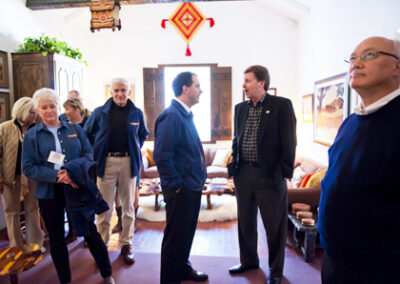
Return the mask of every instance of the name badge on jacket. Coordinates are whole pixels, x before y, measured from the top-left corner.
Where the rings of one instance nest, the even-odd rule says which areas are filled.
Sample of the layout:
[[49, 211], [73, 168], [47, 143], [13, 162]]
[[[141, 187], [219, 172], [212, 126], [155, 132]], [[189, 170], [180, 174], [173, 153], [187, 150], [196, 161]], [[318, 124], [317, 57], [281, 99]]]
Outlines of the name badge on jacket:
[[50, 153], [47, 161], [62, 166], [65, 156], [64, 154], [61, 154], [54, 151], [51, 151]]

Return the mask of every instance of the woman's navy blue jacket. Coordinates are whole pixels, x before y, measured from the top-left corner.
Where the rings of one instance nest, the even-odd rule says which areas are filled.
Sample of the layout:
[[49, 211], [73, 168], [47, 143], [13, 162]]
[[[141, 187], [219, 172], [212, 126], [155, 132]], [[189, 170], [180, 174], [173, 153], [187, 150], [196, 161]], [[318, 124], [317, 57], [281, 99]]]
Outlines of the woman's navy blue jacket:
[[[57, 181], [57, 170], [54, 169], [54, 163], [48, 162], [48, 158], [51, 151], [55, 151], [55, 140], [53, 135], [42, 122], [26, 132], [24, 139], [22, 151], [22, 162], [24, 175], [31, 179], [36, 181], [35, 194], [35, 199], [54, 199], [54, 185]], [[61, 124], [57, 132], [61, 144], [62, 152], [65, 156], [64, 160], [64, 164], [74, 159], [81, 157], [85, 157], [89, 159], [93, 159], [92, 148], [81, 127], [77, 124], [72, 124], [61, 120]]]

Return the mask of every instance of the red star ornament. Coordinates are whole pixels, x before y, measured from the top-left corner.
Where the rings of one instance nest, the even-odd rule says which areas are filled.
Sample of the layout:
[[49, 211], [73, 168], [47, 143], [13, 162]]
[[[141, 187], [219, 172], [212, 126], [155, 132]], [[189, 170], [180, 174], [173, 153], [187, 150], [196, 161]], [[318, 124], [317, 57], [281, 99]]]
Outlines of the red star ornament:
[[189, 46], [190, 41], [201, 26], [206, 20], [210, 20], [210, 27], [214, 27], [214, 22], [213, 18], [206, 18], [195, 4], [190, 2], [181, 3], [169, 19], [163, 19], [161, 24], [162, 28], [166, 28], [165, 24], [166, 20], [170, 22], [187, 43], [186, 56], [191, 56], [191, 52]]

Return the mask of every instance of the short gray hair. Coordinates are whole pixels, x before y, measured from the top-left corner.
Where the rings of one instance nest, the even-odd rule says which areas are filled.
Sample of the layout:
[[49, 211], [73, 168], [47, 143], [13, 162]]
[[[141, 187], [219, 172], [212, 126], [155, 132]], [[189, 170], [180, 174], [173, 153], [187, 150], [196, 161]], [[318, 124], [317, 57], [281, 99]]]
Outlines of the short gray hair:
[[128, 87], [129, 90], [130, 88], [130, 84], [128, 80], [124, 78], [120, 77], [116, 78], [115, 78], [111, 80], [111, 82], [110, 89], [112, 93], [113, 91], [112, 89], [113, 85], [114, 84], [122, 84]]
[[59, 106], [59, 97], [55, 90], [48, 88], [43, 88], [36, 90], [32, 97], [33, 99], [34, 107], [37, 109], [39, 105], [39, 101], [42, 99], [47, 99], [55, 101], [56, 105]]
[[76, 98], [80, 99], [81, 98], [80, 94], [78, 90], [71, 90], [69, 91], [67, 96], [69, 97], [69, 94], [74, 93], [76, 94]]
[[21, 121], [25, 121], [28, 116], [29, 115], [32, 108], [34, 108], [34, 106], [33, 99], [29, 97], [22, 97], [15, 102], [12, 109], [12, 117], [13, 119], [17, 119]]

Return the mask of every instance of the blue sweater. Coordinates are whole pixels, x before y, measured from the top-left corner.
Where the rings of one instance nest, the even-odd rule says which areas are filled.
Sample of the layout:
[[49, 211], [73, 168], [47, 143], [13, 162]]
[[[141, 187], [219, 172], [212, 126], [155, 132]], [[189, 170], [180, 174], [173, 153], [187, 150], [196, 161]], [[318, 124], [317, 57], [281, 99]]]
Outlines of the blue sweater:
[[399, 177], [400, 173], [400, 97], [397, 97], [379, 110], [366, 116], [351, 115], [342, 123], [334, 143], [329, 150], [329, 167], [322, 184], [318, 228], [320, 232], [322, 245], [329, 255], [336, 260], [360, 269], [379, 271], [392, 271], [400, 269], [400, 183]]
[[177, 101], [172, 100], [171, 106], [164, 111], [158, 118], [155, 124], [155, 132], [154, 157], [161, 180], [161, 186], [177, 189], [182, 187], [193, 191], [201, 191], [206, 179], [206, 163], [202, 145], [193, 122], [193, 116], [189, 114]]

